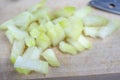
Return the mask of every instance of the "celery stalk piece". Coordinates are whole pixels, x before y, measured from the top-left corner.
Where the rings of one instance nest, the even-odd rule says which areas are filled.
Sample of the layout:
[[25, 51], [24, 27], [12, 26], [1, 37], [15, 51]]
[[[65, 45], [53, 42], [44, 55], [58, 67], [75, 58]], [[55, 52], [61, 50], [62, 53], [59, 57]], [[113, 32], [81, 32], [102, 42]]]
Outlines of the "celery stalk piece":
[[29, 32], [31, 37], [36, 38], [39, 36], [40, 32], [38, 28], [34, 28]]
[[108, 36], [117, 30], [120, 26], [120, 21], [118, 20], [113, 20], [111, 21], [105, 26], [100, 29], [97, 36], [101, 38], [104, 38]]
[[39, 25], [35, 22], [34, 22], [32, 23], [31, 23], [27, 30], [29, 33], [32, 29], [37, 28], [38, 28]]
[[82, 45], [81, 44], [81, 43], [76, 40], [68, 39], [67, 38], [67, 42], [73, 46], [77, 51], [81, 51], [80, 52], [85, 50], [84, 46]]
[[43, 8], [47, 0], [43, 0], [37, 4], [33, 6], [29, 9], [28, 10], [29, 12], [34, 13], [37, 11], [39, 11], [39, 9]]
[[[28, 49], [24, 52], [23, 57], [23, 58], [27, 59], [34, 60], [34, 59], [39, 60], [40, 56], [40, 54], [42, 51], [43, 50], [36, 48], [38, 47], [31, 47], [27, 48]], [[21, 68], [16, 68], [16, 71], [23, 74], [28, 74], [32, 71], [27, 69]]]
[[56, 56], [54, 51], [52, 49], [49, 49], [45, 50], [42, 54], [42, 55], [50, 65], [56, 67], [60, 66], [60, 64]]
[[39, 31], [42, 33], [46, 33], [47, 31], [46, 26], [45, 28], [45, 24], [40, 24], [38, 27]]
[[14, 26], [10, 26], [12, 27], [8, 27], [9, 33], [13, 35], [16, 40], [21, 40], [25, 39], [28, 35], [29, 34], [25, 31], [21, 30]]
[[21, 56], [25, 48], [25, 45], [24, 40], [18, 40], [20, 41], [15, 40], [13, 44], [10, 58], [11, 62], [14, 64], [18, 56]]
[[31, 37], [36, 38], [38, 37], [40, 33], [39, 29], [39, 25], [35, 22], [34, 22], [29, 26], [28, 31]]
[[88, 49], [92, 48], [92, 43], [86, 38], [82, 35], [80, 35], [78, 39], [78, 43], [79, 41], [80, 43], [84, 48]]
[[14, 34], [10, 32], [12, 31], [7, 30], [5, 33], [6, 36], [11, 44], [13, 44], [13, 43], [15, 39], [13, 35]]
[[7, 27], [15, 26], [15, 25], [12, 19], [10, 20], [9, 20], [4, 23], [0, 25], [0, 29], [3, 30], [7, 30], [9, 28]]
[[44, 8], [40, 10], [34, 14], [35, 18], [40, 22], [38, 23], [46, 23], [46, 22], [51, 20], [50, 17], [50, 10], [48, 8]]
[[42, 50], [44, 50], [48, 48], [51, 44], [51, 42], [49, 38], [45, 33], [41, 33], [36, 39], [36, 42], [37, 46], [42, 48]]
[[41, 52], [42, 52], [42, 49], [40, 49], [36, 47], [31, 47], [27, 48], [23, 55], [23, 58], [30, 59], [35, 59], [39, 60]]
[[8, 28], [9, 32], [9, 33], [13, 34], [14, 38], [17, 40], [22, 40], [26, 38], [27, 36], [28, 38], [28, 33], [25, 31], [19, 29], [16, 27], [12, 26]]
[[29, 47], [36, 46], [36, 43], [34, 38], [32, 37], [26, 37], [25, 40], [25, 44]]
[[104, 17], [96, 15], [91, 15], [93, 16], [87, 16], [83, 19], [85, 26], [93, 26], [91, 27], [103, 26], [107, 24], [108, 23], [108, 19], [107, 19]]
[[54, 26], [56, 26], [51, 22], [47, 22], [49, 23], [46, 23], [47, 34], [51, 41], [53, 46], [56, 46], [58, 43], [59, 42], [57, 38], [57, 34]]
[[63, 41], [59, 43], [59, 48], [62, 52], [67, 53], [73, 55], [77, 54], [77, 50], [71, 45], [70, 44]]
[[45, 74], [49, 73], [48, 72], [48, 63], [44, 61], [37, 60], [33, 60], [29, 59], [19, 56], [16, 61], [14, 65], [15, 68], [27, 69], [28, 70], [38, 72]]
[[93, 38], [97, 37], [98, 32], [101, 27], [84, 27], [84, 34], [87, 36], [93, 37]]
[[88, 6], [77, 10], [76, 9], [74, 16], [79, 17], [80, 19], [84, 19], [83, 18], [91, 13], [92, 9], [92, 8]]
[[26, 30], [29, 25], [33, 20], [34, 22], [34, 17], [31, 13], [26, 11], [27, 12], [24, 12], [15, 17], [13, 20], [16, 26], [20, 28], [21, 29]]
[[65, 36], [64, 29], [58, 24], [53, 24], [52, 22], [48, 22], [46, 26], [47, 32], [47, 34], [51, 40], [53, 46], [55, 46], [61, 41], [65, 38]]
[[32, 71], [30, 70], [18, 68], [16, 68], [16, 70], [18, 73], [27, 75]]
[[64, 29], [67, 37], [73, 39], [77, 40], [80, 35], [82, 32], [84, 28], [82, 20], [76, 17], [72, 17], [68, 18], [70, 19], [70, 24], [68, 25], [71, 25], [65, 28]]
[[[13, 44], [11, 54], [10, 59], [13, 64], [15, 63], [17, 58], [23, 54], [25, 47], [25, 45], [24, 40], [18, 40], [20, 41], [15, 40]], [[26, 69], [16, 68], [16, 71], [22, 74], [28, 74], [32, 71], [30, 71]]]
[[42, 21], [46, 21], [45, 22], [50, 20], [51, 16], [50, 18], [51, 14], [50, 16], [50, 8], [45, 7], [46, 0], [43, 0], [37, 4], [29, 9], [27, 10], [34, 15], [35, 19], [35, 20], [39, 21], [40, 24]]
[[65, 6], [65, 7], [56, 11], [56, 16], [60, 17], [60, 16], [64, 17], [68, 17], [73, 15], [76, 9], [74, 8], [76, 7], [70, 6]]
[[54, 27], [57, 35], [56, 39], [57, 38], [58, 43], [63, 40], [64, 40], [65, 36], [64, 29], [58, 24], [57, 23]]
[[53, 20], [53, 23], [58, 24], [63, 28], [65, 28], [69, 26], [69, 24], [70, 24], [68, 19], [64, 17], [58, 17], [57, 19]]

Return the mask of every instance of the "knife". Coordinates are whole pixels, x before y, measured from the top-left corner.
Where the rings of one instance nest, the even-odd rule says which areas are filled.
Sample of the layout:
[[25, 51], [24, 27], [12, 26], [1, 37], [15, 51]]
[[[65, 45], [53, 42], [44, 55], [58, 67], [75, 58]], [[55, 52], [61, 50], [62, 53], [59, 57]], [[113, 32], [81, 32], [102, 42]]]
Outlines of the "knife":
[[98, 9], [102, 10], [113, 13], [118, 14], [120, 15], [120, 0], [93, 0], [89, 2], [89, 5]]

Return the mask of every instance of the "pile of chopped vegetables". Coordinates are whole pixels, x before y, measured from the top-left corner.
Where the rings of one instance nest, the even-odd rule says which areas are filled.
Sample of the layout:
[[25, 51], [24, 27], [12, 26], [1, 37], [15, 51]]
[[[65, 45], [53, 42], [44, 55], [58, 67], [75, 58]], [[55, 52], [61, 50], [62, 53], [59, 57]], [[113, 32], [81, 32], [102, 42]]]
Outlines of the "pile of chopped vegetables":
[[67, 6], [57, 10], [50, 10], [52, 9], [46, 7], [45, 5], [46, 1], [44, 0], [22, 13], [10, 20], [0, 25], [0, 29], [6, 31], [5, 34], [12, 46], [10, 59], [15, 68], [17, 72], [24, 74], [28, 74], [32, 72], [32, 71], [39, 72], [45, 74], [46, 74], [50, 71], [48, 69], [49, 65], [55, 67], [59, 67], [60, 63], [56, 56], [55, 51], [51, 48], [58, 46], [59, 50], [63, 53], [66, 53], [71, 55], [75, 55], [85, 50], [91, 49], [92, 47], [92, 42], [86, 37], [96, 38], [100, 38], [104, 39], [115, 31], [120, 27], [120, 21], [118, 20], [109, 20], [106, 18], [102, 16], [97, 15], [93, 15], [91, 14], [92, 10], [89, 6], [80, 9], [76, 9], [76, 8], [71, 6]]

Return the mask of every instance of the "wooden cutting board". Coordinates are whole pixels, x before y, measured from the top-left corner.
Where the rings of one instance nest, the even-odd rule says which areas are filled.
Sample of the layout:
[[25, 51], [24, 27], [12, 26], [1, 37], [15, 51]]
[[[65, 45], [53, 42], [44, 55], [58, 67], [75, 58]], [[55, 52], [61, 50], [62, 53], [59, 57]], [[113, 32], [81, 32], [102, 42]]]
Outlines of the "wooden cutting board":
[[[29, 75], [23, 75], [19, 74], [16, 72], [15, 71], [12, 64], [11, 64], [9, 59], [11, 46], [5, 36], [4, 31], [0, 31], [0, 72], [0, 80], [9, 80], [20, 79], [18, 80], [27, 79], [45, 78], [62, 77], [74, 76], [93, 75], [103, 74], [114, 73], [120, 73], [120, 29], [114, 33], [110, 36], [104, 39], [105, 40], [97, 39], [94, 40], [92, 38], [91, 40], [93, 43], [93, 48], [90, 50], [85, 51], [74, 56], [64, 54], [60, 53], [55, 47], [54, 49], [61, 64], [62, 65], [58, 68], [54, 68], [50, 67], [49, 70], [49, 74], [47, 75], [46, 76], [39, 73], [33, 73]], [[22, 12], [28, 8], [32, 5], [35, 4], [41, 0], [12, 0], [0, 0], [0, 24], [12, 18], [21, 12]], [[88, 4], [89, 0], [48, 0], [47, 5], [50, 7], [55, 9], [58, 8], [63, 7], [61, 6], [71, 5], [76, 7], [79, 8], [86, 6]], [[94, 9], [93, 12], [93, 14], [97, 14], [102, 15], [110, 19], [120, 19], [120, 16], [114, 14], [108, 13]], [[72, 35], [72, 32], [71, 33]]]

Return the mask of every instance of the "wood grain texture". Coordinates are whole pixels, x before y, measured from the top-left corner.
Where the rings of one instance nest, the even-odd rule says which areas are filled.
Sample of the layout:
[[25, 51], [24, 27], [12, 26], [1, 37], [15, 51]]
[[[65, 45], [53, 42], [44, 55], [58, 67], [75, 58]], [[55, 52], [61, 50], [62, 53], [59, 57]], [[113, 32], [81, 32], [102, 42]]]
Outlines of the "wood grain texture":
[[[50, 66], [49, 74], [47, 75], [46, 76], [38, 73], [33, 73], [29, 75], [23, 75], [19, 74], [16, 72], [15, 71], [12, 64], [11, 64], [9, 59], [11, 46], [8, 41], [4, 34], [4, 31], [0, 31], [0, 71], [0, 80], [9, 80], [20, 79], [18, 80], [27, 79], [45, 78], [62, 77], [74, 76], [93, 75], [101, 74], [116, 73], [120, 73], [120, 33], [120, 28], [119, 30], [115, 32], [115, 33], [103, 40], [97, 39], [95, 40], [91, 39], [91, 40], [93, 43], [93, 47], [91, 50], [85, 51], [77, 55], [73, 56], [60, 53], [55, 47], [54, 49], [61, 64], [62, 65], [58, 68], [51, 68]], [[12, 18], [21, 12], [22, 12], [28, 8], [32, 5], [35, 4], [41, 0], [18, 0], [13, 2], [10, 0], [0, 0], [0, 24]], [[87, 5], [89, 1], [90, 0], [48, 0], [47, 5], [48, 6], [55, 9], [63, 6], [70, 5], [80, 8]], [[110, 19], [120, 19], [120, 16], [118, 15], [113, 14], [101, 11], [94, 9], [93, 12], [93, 14], [97, 14], [102, 15]]]

